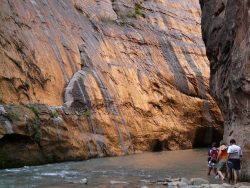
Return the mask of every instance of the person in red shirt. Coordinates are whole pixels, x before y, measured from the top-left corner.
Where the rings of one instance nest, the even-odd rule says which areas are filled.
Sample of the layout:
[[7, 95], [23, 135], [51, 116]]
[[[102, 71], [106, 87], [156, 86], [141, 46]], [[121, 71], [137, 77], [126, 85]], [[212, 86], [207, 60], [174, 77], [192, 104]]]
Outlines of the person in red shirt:
[[208, 174], [209, 176], [211, 172], [213, 169], [213, 171], [216, 176], [217, 172], [216, 166], [218, 153], [216, 146], [216, 143], [214, 142], [213, 141], [212, 146], [208, 151]]

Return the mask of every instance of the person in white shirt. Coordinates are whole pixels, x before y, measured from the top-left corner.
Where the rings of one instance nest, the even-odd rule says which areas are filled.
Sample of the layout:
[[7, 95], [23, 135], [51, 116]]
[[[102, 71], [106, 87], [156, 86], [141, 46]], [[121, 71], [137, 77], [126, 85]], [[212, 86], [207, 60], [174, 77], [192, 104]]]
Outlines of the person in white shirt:
[[231, 181], [229, 180], [234, 180], [235, 185], [238, 181], [239, 177], [239, 172], [241, 168], [240, 163], [241, 163], [242, 151], [240, 146], [236, 145], [236, 141], [233, 139], [231, 139], [230, 142], [230, 146], [229, 146], [227, 151], [228, 155], [228, 163], [227, 161], [228, 169], [228, 174], [229, 182]]

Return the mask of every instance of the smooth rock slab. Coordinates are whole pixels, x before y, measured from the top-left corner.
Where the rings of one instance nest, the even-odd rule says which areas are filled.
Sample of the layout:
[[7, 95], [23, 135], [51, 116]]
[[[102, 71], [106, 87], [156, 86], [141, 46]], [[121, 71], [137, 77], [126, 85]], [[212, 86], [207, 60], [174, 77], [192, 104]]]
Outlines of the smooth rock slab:
[[227, 187], [231, 187], [231, 185], [226, 183], [223, 183], [222, 186]]
[[177, 187], [175, 186], [179, 187], [183, 187], [189, 185], [187, 183], [183, 182], [171, 182], [167, 184], [169, 187]]
[[209, 184], [209, 181], [202, 178], [193, 178], [189, 181], [191, 181], [191, 185], [196, 185]]
[[191, 181], [186, 178], [182, 177], [184, 178], [181, 178], [181, 182], [187, 183], [189, 186], [191, 183]]
[[128, 184], [128, 182], [124, 181], [111, 180], [110, 182], [112, 185], [117, 184]]

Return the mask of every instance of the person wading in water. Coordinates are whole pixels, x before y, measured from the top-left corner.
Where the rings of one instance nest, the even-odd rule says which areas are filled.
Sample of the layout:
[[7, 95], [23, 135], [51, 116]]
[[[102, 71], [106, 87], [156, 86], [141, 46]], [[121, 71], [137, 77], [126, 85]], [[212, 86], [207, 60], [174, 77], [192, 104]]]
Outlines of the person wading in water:
[[[226, 165], [228, 157], [227, 148], [227, 147], [223, 141], [220, 142], [220, 147], [217, 149], [219, 150], [217, 158], [217, 172], [220, 177], [222, 181], [222, 183], [224, 182], [227, 172], [227, 165]], [[223, 174], [224, 171], [224, 176]]]
[[230, 180], [234, 181], [233, 183], [237, 184], [239, 177], [239, 173], [241, 166], [240, 166], [242, 155], [242, 151], [240, 146], [236, 145], [236, 141], [233, 139], [231, 139], [230, 142], [230, 146], [228, 148], [227, 152], [229, 156], [228, 157], [228, 164], [227, 162], [228, 168], [228, 174], [229, 182], [230, 184]]
[[213, 170], [213, 171], [215, 175], [217, 174], [216, 165], [218, 153], [216, 146], [216, 143], [214, 142], [213, 141], [212, 146], [208, 151], [208, 175], [210, 175], [212, 168]]

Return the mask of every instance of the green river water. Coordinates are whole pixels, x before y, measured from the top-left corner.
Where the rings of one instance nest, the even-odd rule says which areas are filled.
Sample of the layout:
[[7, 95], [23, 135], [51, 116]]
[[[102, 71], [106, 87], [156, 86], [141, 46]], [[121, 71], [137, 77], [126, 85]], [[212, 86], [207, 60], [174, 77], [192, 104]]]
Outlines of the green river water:
[[[152, 181], [154, 182], [169, 177], [175, 178], [180, 177], [185, 177], [189, 179], [193, 177], [201, 177], [213, 182], [215, 177], [207, 177], [207, 149], [195, 149], [193, 150], [167, 151], [154, 153], [147, 153], [117, 157], [91, 159], [91, 160], [76, 162], [69, 162], [59, 163], [37, 166], [0, 170], [0, 188], [23, 188], [40, 187], [59, 188], [102, 187], [143, 187], [141, 186], [155, 187], [148, 182]], [[87, 178], [88, 184], [82, 184], [83, 178]]]

